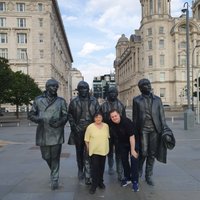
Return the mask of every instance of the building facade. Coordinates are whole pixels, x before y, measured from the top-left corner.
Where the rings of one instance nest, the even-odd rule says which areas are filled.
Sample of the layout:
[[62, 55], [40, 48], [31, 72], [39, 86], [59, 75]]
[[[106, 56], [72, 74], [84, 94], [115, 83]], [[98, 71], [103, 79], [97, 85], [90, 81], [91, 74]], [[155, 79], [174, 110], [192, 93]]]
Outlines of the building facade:
[[56, 0], [19, 0], [8, 0], [4, 1], [0, 0], [0, 56], [8, 59], [12, 70], [15, 71], [21, 71], [31, 76], [43, 91], [45, 88], [45, 83], [47, 79], [54, 78], [59, 82], [59, 89], [58, 94], [68, 100], [72, 97], [68, 95], [72, 93], [69, 90], [69, 73], [73, 60], [59, 9], [58, 4]]
[[75, 68], [73, 68], [70, 70], [70, 74], [71, 82], [70, 80], [71, 84], [71, 90], [70, 88], [71, 92], [71, 98], [73, 98], [77, 96], [78, 95], [77, 86], [80, 81], [84, 80], [84, 78], [81, 72]]
[[[116, 74], [116, 80], [119, 90], [119, 97], [126, 106], [131, 106], [133, 97], [138, 95], [140, 93], [137, 84], [141, 78], [147, 78], [151, 81], [154, 94], [160, 96], [164, 105], [168, 105], [173, 107], [180, 108], [187, 104], [187, 80], [186, 37], [186, 16], [184, 13], [179, 17], [175, 18], [171, 16], [171, 0], [140, 0], [142, 10], [141, 23], [139, 29], [135, 30], [135, 34], [131, 35], [129, 39], [123, 34], [116, 44], [116, 58], [114, 62], [114, 66]], [[189, 39], [190, 77], [191, 87], [193, 90], [193, 81], [198, 75], [200, 68], [200, 22], [200, 0], [195, 0], [192, 5], [192, 16], [189, 20]]]
[[116, 87], [115, 76], [115, 74], [113, 73], [109, 73], [111, 74], [107, 74], [100, 76], [94, 77], [93, 82], [93, 92], [92, 90], [94, 97], [95, 97], [101, 101], [101, 100], [106, 98], [107, 96], [107, 92], [109, 87]]

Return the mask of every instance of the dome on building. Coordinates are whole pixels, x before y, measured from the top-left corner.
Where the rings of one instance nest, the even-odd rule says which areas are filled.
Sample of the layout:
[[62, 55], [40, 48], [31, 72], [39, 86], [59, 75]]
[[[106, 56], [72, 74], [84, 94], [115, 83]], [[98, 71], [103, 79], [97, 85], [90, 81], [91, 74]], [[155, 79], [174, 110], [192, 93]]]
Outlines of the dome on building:
[[118, 41], [118, 43], [124, 42], [128, 42], [128, 38], [124, 35], [126, 34], [122, 34]]

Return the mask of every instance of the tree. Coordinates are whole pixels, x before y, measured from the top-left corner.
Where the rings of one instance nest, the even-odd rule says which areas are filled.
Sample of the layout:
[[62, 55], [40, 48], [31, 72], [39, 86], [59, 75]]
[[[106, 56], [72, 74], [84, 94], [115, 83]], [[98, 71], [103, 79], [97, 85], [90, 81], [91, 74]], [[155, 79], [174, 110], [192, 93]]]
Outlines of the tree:
[[21, 71], [16, 71], [18, 72], [13, 72], [13, 76], [12, 83], [9, 89], [5, 91], [5, 95], [4, 102], [9, 103], [12, 105], [16, 105], [16, 111], [17, 119], [19, 116], [19, 106], [25, 105], [29, 105], [32, 100], [37, 96], [41, 94], [42, 91], [40, 90], [38, 86], [30, 76], [22, 73]]
[[12, 82], [13, 71], [11, 70], [9, 66], [8, 61], [7, 59], [3, 58], [0, 57], [0, 104], [3, 103], [5, 89], [6, 91], [10, 86]]

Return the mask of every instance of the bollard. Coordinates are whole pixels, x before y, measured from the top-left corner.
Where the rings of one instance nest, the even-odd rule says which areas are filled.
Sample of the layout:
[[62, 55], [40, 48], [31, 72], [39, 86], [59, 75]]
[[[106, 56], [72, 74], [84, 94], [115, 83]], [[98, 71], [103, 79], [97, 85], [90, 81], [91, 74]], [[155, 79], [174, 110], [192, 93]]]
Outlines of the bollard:
[[174, 123], [174, 116], [172, 116], [172, 123]]

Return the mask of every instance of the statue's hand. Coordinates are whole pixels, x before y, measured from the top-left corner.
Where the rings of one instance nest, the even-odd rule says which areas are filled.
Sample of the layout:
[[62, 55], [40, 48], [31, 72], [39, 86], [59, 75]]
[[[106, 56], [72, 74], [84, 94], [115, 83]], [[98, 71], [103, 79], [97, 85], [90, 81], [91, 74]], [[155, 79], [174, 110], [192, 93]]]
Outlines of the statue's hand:
[[172, 140], [170, 136], [166, 135], [166, 140], [167, 142], [171, 142]]

